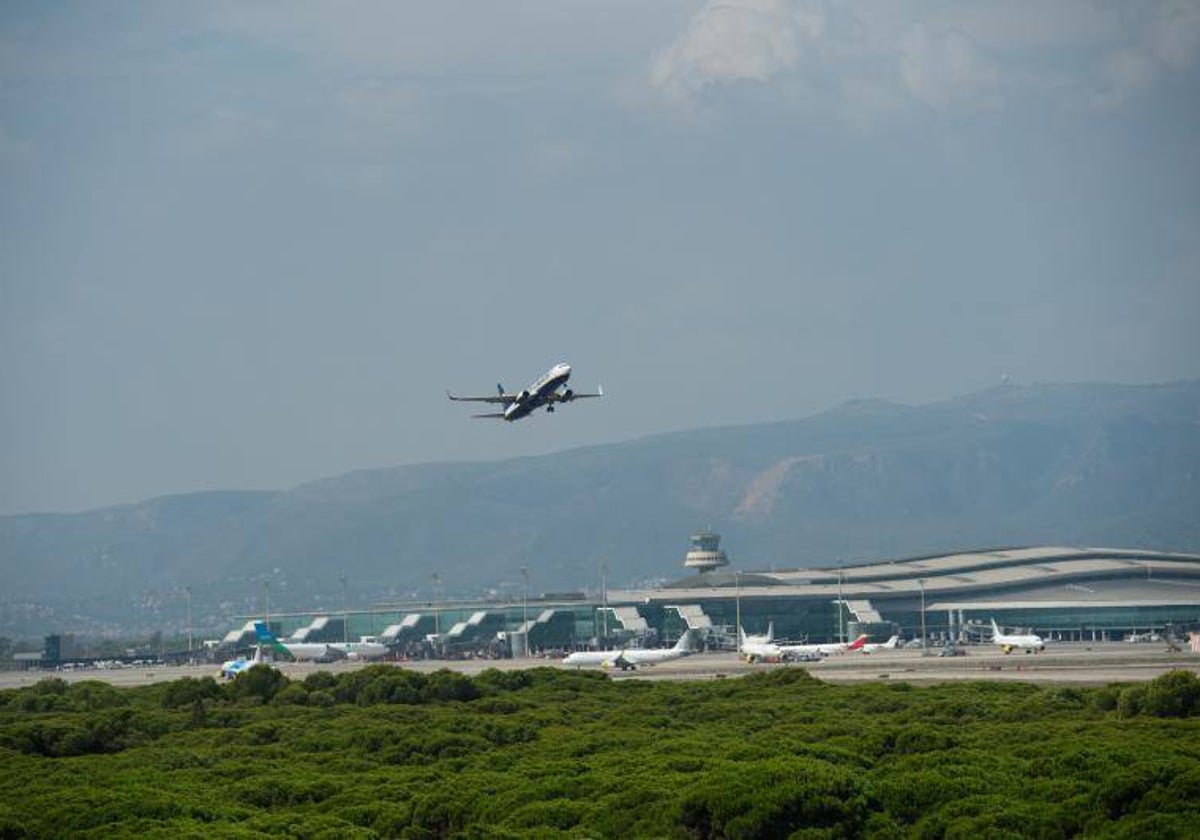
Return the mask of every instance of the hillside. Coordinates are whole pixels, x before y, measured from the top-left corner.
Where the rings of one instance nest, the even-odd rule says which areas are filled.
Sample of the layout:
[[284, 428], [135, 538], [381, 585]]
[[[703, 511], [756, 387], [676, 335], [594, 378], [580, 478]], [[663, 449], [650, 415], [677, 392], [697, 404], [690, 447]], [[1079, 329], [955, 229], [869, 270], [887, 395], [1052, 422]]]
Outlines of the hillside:
[[1152, 386], [1092, 385], [1006, 386], [920, 407], [859, 400], [799, 421], [673, 433], [617, 444], [497, 462], [426, 464], [356, 472], [273, 493], [209, 493], [179, 496], [79, 514], [0, 517], [1, 634], [179, 627], [183, 620], [183, 586], [192, 587], [196, 627], [223, 627], [229, 615], [260, 608], [267, 580], [272, 609], [341, 606], [343, 574], [353, 606], [429, 593], [435, 571], [449, 595], [480, 594], [489, 589], [520, 592], [520, 567], [527, 564], [535, 591], [596, 588], [602, 562], [612, 585], [679, 576], [688, 532], [708, 525], [724, 534], [730, 557], [743, 568], [792, 567], [985, 546], [1048, 543], [1196, 551], [1200, 546], [1200, 380]]

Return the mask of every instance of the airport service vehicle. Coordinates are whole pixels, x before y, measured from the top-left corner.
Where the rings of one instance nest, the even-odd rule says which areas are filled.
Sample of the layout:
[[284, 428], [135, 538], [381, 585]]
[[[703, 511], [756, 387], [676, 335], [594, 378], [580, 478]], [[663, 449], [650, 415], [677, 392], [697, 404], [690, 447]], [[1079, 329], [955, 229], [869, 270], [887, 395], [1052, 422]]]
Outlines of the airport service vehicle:
[[993, 630], [993, 643], [1001, 646], [1003, 653], [1007, 655], [1014, 650], [1023, 650], [1027, 653], [1032, 652], [1036, 653], [1045, 650], [1045, 642], [1038, 634], [1003, 634], [993, 618], [991, 622]]
[[596, 398], [604, 396], [602, 387], [598, 387], [597, 393], [577, 393], [566, 386], [573, 370], [569, 364], [561, 361], [539, 377], [535, 382], [518, 392], [506, 392], [502, 384], [497, 383], [497, 395], [470, 397], [455, 396], [447, 390], [447, 397], [453, 401], [481, 402], [503, 406], [503, 411], [471, 415], [475, 418], [492, 418], [512, 422], [526, 417], [538, 408], [545, 407], [548, 413], [554, 412], [557, 404], [571, 402], [577, 399]]
[[227, 661], [223, 663], [218, 674], [225, 679], [232, 679], [241, 673], [258, 664], [268, 664], [262, 657], [261, 647], [256, 646], [254, 655], [250, 660], [242, 657]]

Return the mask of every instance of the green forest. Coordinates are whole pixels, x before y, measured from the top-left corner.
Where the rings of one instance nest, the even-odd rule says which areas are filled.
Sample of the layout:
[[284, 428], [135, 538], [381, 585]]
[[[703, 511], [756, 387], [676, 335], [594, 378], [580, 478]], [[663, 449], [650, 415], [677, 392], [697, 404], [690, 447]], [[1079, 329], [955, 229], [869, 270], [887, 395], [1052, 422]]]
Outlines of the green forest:
[[740, 678], [699, 682], [609, 680], [605, 674], [559, 670], [487, 671], [472, 679], [446, 670], [427, 675], [382, 664], [335, 675], [323, 671], [295, 681], [262, 665], [223, 685], [208, 677], [123, 689], [94, 681], [45, 680], [31, 687], [0, 692], [0, 837], [379, 837], [976, 838], [1035, 837], [1186, 838], [1200, 835], [1200, 680], [1190, 671], [1175, 671], [1148, 682], [1085, 688], [986, 682], [917, 687], [902, 683], [829, 686], [795, 667]]

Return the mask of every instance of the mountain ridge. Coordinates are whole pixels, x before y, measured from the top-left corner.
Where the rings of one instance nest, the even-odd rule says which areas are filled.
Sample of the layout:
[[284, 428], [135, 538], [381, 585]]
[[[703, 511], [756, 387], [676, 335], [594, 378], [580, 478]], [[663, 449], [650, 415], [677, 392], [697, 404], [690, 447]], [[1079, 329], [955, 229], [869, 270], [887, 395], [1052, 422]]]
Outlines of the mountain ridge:
[[183, 587], [194, 591], [198, 627], [262, 609], [310, 609], [431, 596], [435, 573], [446, 595], [519, 592], [521, 566], [529, 568], [532, 588], [544, 590], [595, 588], [602, 563], [612, 585], [680, 576], [688, 532], [710, 525], [725, 535], [725, 546], [740, 567], [800, 567], [1000, 544], [1111, 544], [1162, 550], [1195, 550], [1200, 543], [1200, 379], [1154, 385], [1067, 384], [1006, 385], [919, 406], [855, 399], [805, 418], [664, 433], [626, 441], [496, 461], [439, 461], [357, 470], [275, 491], [213, 491], [173, 495], [73, 514], [39, 513], [0, 517], [0, 573], [9, 586], [0, 607], [0, 632], [153, 625], [180, 621]]

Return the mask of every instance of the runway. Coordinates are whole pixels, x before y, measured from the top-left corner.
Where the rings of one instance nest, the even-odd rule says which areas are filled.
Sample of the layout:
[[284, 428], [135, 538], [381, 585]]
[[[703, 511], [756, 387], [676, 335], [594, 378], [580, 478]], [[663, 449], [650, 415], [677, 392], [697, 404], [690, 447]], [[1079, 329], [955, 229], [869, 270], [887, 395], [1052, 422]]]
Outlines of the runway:
[[[1161, 644], [1091, 643], [1050, 645], [1042, 654], [1003, 653], [989, 646], [970, 647], [966, 656], [955, 657], [923, 656], [921, 650], [901, 650], [831, 656], [819, 662], [784, 664], [746, 664], [731, 652], [695, 654], [681, 659], [629, 671], [608, 672], [613, 680], [701, 680], [735, 678], [782, 668], [802, 668], [821, 680], [833, 683], [887, 680], [926, 684], [980, 680], [1038, 682], [1081, 685], [1095, 685], [1151, 679], [1173, 669], [1183, 668], [1200, 674], [1200, 654], [1170, 652]], [[190, 677], [217, 676], [218, 664], [184, 666], [154, 666], [118, 669], [82, 669], [63, 671], [0, 671], [0, 689], [29, 686], [46, 677], [58, 677], [68, 681], [97, 680], [119, 686], [144, 685]], [[388, 663], [396, 667], [425, 672], [447, 669], [473, 676], [489, 668], [512, 670], [534, 667], [563, 667], [559, 659], [534, 658], [511, 660], [429, 660]], [[363, 667], [367, 663], [344, 661], [325, 664], [303, 663], [279, 663], [280, 670], [293, 680], [321, 670], [338, 673]]]

